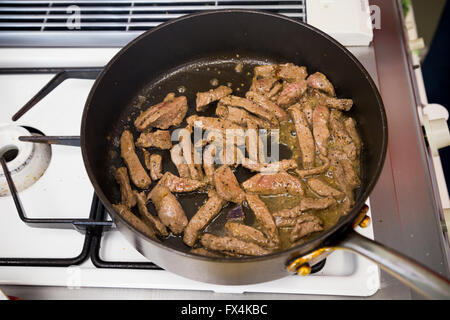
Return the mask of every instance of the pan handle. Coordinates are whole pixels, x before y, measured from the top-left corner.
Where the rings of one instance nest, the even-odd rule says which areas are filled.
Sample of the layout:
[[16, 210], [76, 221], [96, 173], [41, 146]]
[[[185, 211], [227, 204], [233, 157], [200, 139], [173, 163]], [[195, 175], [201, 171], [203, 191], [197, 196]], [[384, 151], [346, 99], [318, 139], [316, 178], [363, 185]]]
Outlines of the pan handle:
[[371, 260], [379, 265], [383, 269], [421, 294], [430, 299], [450, 299], [450, 281], [411, 259], [375, 241], [369, 239], [352, 230], [341, 242], [336, 245], [335, 249], [342, 249], [359, 254]]

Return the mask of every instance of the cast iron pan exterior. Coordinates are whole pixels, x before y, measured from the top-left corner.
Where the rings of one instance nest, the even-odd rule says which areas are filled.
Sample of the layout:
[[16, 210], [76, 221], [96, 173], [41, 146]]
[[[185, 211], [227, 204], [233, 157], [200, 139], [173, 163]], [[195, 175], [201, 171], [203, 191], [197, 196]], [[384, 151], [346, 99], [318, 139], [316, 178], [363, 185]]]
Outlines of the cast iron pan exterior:
[[[104, 69], [96, 81], [88, 97], [82, 118], [81, 143], [84, 163], [91, 181], [99, 198], [111, 214], [120, 232], [144, 255], [161, 267], [182, 276], [200, 281], [231, 285], [256, 283], [277, 279], [287, 275], [286, 261], [324, 245], [329, 245], [344, 237], [373, 188], [381, 171], [385, 158], [387, 142], [387, 122], [381, 98], [369, 74], [350, 52], [330, 37], [313, 27], [285, 17], [263, 12], [240, 10], [226, 10], [201, 13], [183, 17], [166, 23], [143, 34], [121, 50]], [[139, 233], [112, 208], [112, 203], [118, 202], [118, 188], [112, 178], [111, 169], [114, 164], [107, 161], [111, 156], [111, 145], [122, 131], [131, 122], [124, 118], [133, 110], [129, 102], [155, 78], [170, 86], [179, 84], [171, 78], [178, 79], [187, 70], [192, 70], [193, 65], [203, 65], [229, 59], [237, 55], [248, 58], [249, 64], [268, 62], [290, 62], [308, 67], [308, 73], [323, 71], [335, 86], [338, 97], [352, 98], [355, 104], [350, 113], [356, 120], [364, 146], [361, 171], [362, 185], [356, 196], [356, 203], [352, 211], [344, 217], [333, 227], [305, 244], [265, 256], [240, 259], [207, 258], [189, 254], [186, 247], [151, 240]], [[205, 89], [205, 85], [194, 79], [191, 83], [188, 76], [186, 83], [190, 112], [194, 107], [192, 100], [197, 88]], [[155, 102], [160, 101], [169, 88], [162, 88], [161, 93], [155, 93]], [[157, 84], [153, 83], [152, 91], [156, 91]]]

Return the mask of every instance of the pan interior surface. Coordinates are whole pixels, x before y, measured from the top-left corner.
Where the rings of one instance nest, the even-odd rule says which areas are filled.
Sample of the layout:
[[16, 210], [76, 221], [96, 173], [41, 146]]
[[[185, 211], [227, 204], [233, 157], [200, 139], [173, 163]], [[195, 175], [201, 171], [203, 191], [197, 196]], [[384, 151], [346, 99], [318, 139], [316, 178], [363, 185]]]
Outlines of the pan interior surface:
[[[88, 99], [83, 119], [82, 138], [85, 163], [92, 182], [103, 203], [111, 211], [111, 204], [120, 202], [120, 190], [114, 179], [113, 170], [124, 165], [120, 157], [119, 138], [123, 130], [128, 129], [137, 137], [138, 133], [132, 123], [141, 111], [161, 101], [169, 91], [187, 97], [189, 109], [186, 117], [195, 113], [196, 92], [212, 89], [214, 83], [231, 86], [235, 95], [242, 96], [249, 88], [255, 65], [288, 62], [307, 67], [309, 74], [319, 71], [325, 74], [334, 85], [338, 98], [352, 98], [355, 104], [348, 115], [354, 118], [364, 146], [361, 156], [361, 186], [356, 193], [356, 208], [364, 203], [384, 160], [386, 132], [384, 111], [375, 88], [368, 75], [349, 53], [305, 25], [273, 15], [258, 14], [254, 12], [224, 12], [216, 16], [212, 14], [183, 19], [143, 35], [123, 50], [106, 68]], [[191, 193], [177, 196], [187, 215], [190, 219], [208, 196], [206, 194]], [[170, 237], [162, 241], [164, 245], [181, 252], [187, 252], [190, 248], [183, 243], [179, 237]], [[170, 158], [169, 151], [149, 150], [162, 155], [164, 171], [177, 172]], [[219, 232], [225, 221], [225, 214], [219, 214], [206, 231]], [[236, 176], [241, 183], [253, 174], [243, 169], [238, 169]], [[214, 115], [215, 105], [211, 105], [202, 115]], [[245, 208], [247, 223], [252, 224], [253, 214]], [[242, 72], [236, 72], [235, 68], [238, 63], [243, 63]], [[233, 204], [229, 204], [222, 209], [222, 213], [227, 212]], [[149, 211], [155, 214], [155, 208], [149, 203]], [[141, 151], [137, 148], [137, 155], [143, 160]], [[281, 151], [281, 157], [288, 157], [288, 153]], [[358, 213], [354, 210], [349, 215], [354, 216]], [[187, 125], [185, 120], [180, 127]]]

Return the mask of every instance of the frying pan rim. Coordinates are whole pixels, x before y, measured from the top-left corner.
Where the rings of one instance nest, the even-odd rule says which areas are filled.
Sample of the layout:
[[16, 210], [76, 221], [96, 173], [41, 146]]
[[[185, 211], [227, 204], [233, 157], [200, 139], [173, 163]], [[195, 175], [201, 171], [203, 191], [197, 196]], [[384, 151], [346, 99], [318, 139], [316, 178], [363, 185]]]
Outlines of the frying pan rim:
[[[163, 249], [179, 255], [199, 260], [230, 263], [244, 263], [252, 261], [275, 259], [283, 255], [291, 255], [297, 251], [302, 252], [301, 248], [303, 248], [313, 245], [314, 250], [339, 231], [345, 229], [356, 218], [365, 202], [368, 198], [379, 178], [386, 158], [388, 135], [387, 119], [383, 101], [376, 85], [368, 72], [364, 67], [350, 51], [332, 37], [320, 30], [306, 23], [278, 14], [258, 10], [236, 9], [222, 9], [190, 14], [166, 22], [145, 32], [131, 41], [120, 50], [107, 64], [103, 69], [95, 81], [88, 95], [83, 112], [81, 125], [80, 138], [83, 161], [90, 180], [98, 197], [109, 213], [113, 214], [114, 218], [118, 219], [141, 238]], [[377, 164], [375, 173], [370, 180], [365, 190], [358, 201], [347, 215], [340, 218], [336, 224], [322, 233], [304, 243], [298, 245], [291, 248], [278, 251], [262, 256], [238, 258], [230, 257], [225, 258], [213, 257], [207, 257], [181, 251], [170, 247], [147, 237], [135, 228], [125, 219], [113, 209], [112, 204], [103, 192], [96, 179], [89, 161], [86, 145], [86, 123], [92, 100], [97, 88], [116, 60], [126, 53], [128, 49], [145, 37], [152, 33], [184, 20], [191, 19], [206, 15], [224, 14], [225, 13], [234, 13], [253, 14], [280, 19], [299, 25], [323, 37], [343, 52], [357, 67], [367, 80], [374, 94], [381, 113], [382, 135], [382, 146], [381, 156]]]

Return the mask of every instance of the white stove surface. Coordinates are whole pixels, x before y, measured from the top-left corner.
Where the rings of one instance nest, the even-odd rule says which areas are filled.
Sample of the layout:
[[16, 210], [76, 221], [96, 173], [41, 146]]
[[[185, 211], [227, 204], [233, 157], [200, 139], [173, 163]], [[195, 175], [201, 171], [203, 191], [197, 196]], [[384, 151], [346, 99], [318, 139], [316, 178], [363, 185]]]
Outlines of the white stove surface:
[[[319, 272], [307, 277], [291, 276], [278, 280], [254, 285], [236, 286], [213, 285], [190, 280], [162, 270], [97, 269], [89, 260], [78, 266], [64, 267], [22, 267], [4, 266], [0, 267], [0, 285], [28, 285], [82, 287], [104, 287], [197, 290], [203, 290], [219, 292], [257, 292], [365, 296], [373, 295], [380, 287], [379, 269], [375, 264], [366, 259], [347, 252], [339, 251], [328, 256], [325, 267]], [[52, 146], [52, 158], [48, 169], [34, 185], [19, 194], [28, 217], [65, 218], [88, 218], [93, 196], [93, 190], [84, 168], [80, 148], [61, 146]], [[27, 226], [19, 219], [11, 196], [0, 197], [0, 257], [57, 258], [76, 257], [81, 251], [85, 237], [74, 230], [38, 229]], [[92, 80], [80, 80], [68, 79], [14, 124], [33, 127], [48, 135], [79, 135], [81, 116], [85, 101], [93, 82]], [[52, 75], [0, 75], [0, 124], [12, 124], [11, 116], [51, 79]], [[102, 241], [100, 256], [105, 261], [149, 261], [129, 245], [119, 232], [113, 230], [104, 234]], [[373, 230], [371, 226], [365, 229], [358, 228], [358, 232], [373, 239]], [[1, 59], [5, 54], [0, 51], [0, 67], [13, 67], [23, 66], [7, 63]], [[93, 65], [67, 59], [64, 66]], [[62, 57], [58, 49], [52, 49], [52, 55]], [[43, 57], [39, 49], [34, 49], [35, 57]], [[111, 55], [105, 54], [104, 63]], [[48, 65], [35, 65], [39, 67]]]

